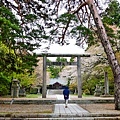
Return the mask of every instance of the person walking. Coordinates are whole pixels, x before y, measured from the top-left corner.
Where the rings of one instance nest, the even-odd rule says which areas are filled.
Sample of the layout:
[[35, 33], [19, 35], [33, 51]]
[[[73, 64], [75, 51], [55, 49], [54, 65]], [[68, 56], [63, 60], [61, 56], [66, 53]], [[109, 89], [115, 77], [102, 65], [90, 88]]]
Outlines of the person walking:
[[69, 96], [70, 91], [69, 90], [67, 86], [66, 86], [64, 90], [63, 91], [64, 98], [65, 102], [65, 108], [67, 108]]

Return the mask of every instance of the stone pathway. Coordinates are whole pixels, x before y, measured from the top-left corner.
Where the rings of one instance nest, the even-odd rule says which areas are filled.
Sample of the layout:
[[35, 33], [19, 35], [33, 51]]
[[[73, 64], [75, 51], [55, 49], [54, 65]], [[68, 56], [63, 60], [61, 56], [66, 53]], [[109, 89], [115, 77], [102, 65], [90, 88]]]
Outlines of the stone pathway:
[[[76, 104], [69, 104], [68, 102], [68, 106], [69, 107], [65, 108], [65, 104], [55, 104], [54, 115], [74, 115], [81, 116], [89, 114], [89, 112], [84, 109]], [[64, 100], [64, 99], [63, 95], [56, 95], [56, 98], [59, 100]]]
[[68, 106], [66, 109], [64, 104], [55, 104], [54, 114], [59, 115], [76, 115], [83, 116], [81, 115], [85, 114], [83, 115], [88, 114], [90, 113], [76, 104], [68, 104]]

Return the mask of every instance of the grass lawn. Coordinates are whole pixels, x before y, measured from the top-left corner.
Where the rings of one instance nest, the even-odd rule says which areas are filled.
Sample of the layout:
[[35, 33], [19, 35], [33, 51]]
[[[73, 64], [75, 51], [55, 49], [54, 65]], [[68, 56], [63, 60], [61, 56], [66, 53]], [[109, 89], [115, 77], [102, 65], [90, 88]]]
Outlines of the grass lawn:
[[26, 98], [36, 98], [41, 97], [41, 94], [28, 94], [27, 93]]
[[95, 95], [87, 95], [83, 94], [82, 97], [93, 97]]
[[[93, 97], [95, 95], [88, 95], [82, 94], [82, 97]], [[77, 96], [78, 96], [78, 94], [72, 94], [70, 95]]]

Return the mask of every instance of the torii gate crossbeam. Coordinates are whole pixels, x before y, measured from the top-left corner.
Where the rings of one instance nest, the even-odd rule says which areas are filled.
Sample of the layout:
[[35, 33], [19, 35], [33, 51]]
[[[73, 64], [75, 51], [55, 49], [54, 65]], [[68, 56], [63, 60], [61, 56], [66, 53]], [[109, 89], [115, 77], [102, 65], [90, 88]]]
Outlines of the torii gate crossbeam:
[[78, 85], [77, 88], [78, 86], [78, 98], [82, 98], [82, 87], [81, 72], [81, 57], [90, 57], [90, 54], [56, 54], [46, 53], [42, 53], [37, 55], [39, 57], [43, 57], [43, 79], [42, 94], [42, 98], [46, 98], [47, 87], [46, 82], [46, 70], [47, 66], [46, 61], [47, 57], [77, 57], [77, 71], [78, 77], [77, 81]]

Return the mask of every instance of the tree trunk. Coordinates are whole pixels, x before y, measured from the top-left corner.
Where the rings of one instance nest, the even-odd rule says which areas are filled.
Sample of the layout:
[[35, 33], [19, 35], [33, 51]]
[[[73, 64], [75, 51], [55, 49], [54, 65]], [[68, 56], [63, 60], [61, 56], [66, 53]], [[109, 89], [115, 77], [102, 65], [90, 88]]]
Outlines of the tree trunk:
[[95, 22], [98, 32], [98, 35], [104, 48], [104, 50], [106, 54], [110, 65], [114, 75], [114, 84], [115, 90], [114, 88], [115, 92], [114, 90], [115, 94], [114, 92], [115, 96], [114, 94], [115, 100], [115, 108], [116, 110], [120, 110], [120, 67], [118, 62], [113, 51], [109, 41], [104, 27], [100, 17], [98, 14], [97, 10], [93, 2], [93, 0], [87, 0], [86, 3], [87, 3], [90, 10], [93, 16], [93, 18]]

